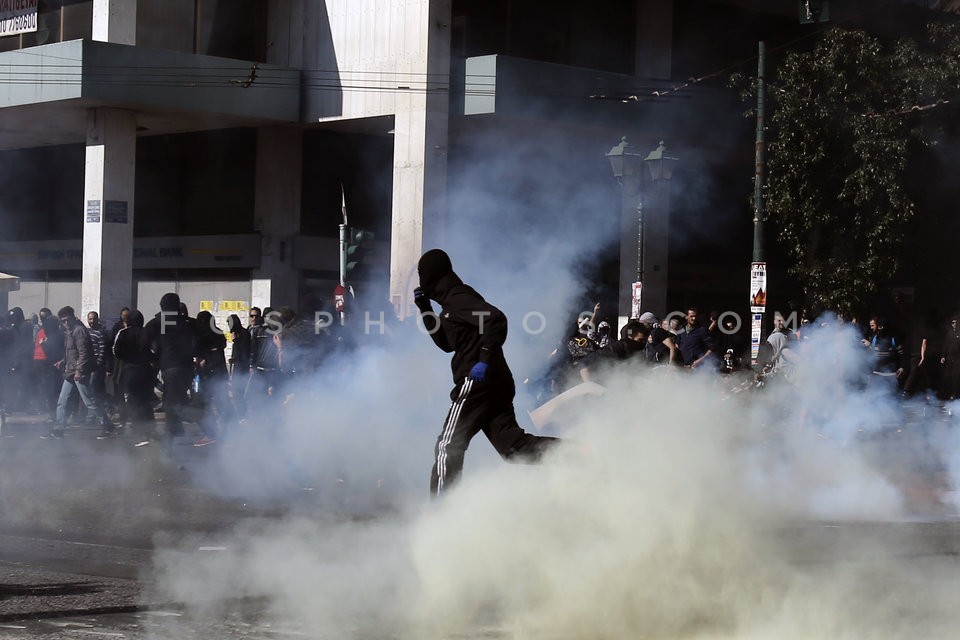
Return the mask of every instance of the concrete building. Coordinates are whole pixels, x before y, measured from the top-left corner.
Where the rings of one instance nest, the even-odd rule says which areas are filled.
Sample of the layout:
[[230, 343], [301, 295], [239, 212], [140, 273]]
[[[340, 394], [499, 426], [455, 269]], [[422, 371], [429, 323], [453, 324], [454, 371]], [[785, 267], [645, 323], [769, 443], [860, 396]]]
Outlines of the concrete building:
[[[9, 293], [9, 303], [29, 311], [68, 304], [112, 318], [126, 305], [151, 312], [164, 291], [177, 290], [190, 309], [208, 308], [221, 318], [252, 306], [311, 306], [310, 298], [328, 300], [338, 277], [338, 230], [343, 196], [350, 225], [374, 231], [378, 247], [359, 289], [403, 315], [409, 313], [417, 259], [423, 249], [443, 243], [459, 222], [449, 199], [477, 176], [470, 168], [501, 158], [523, 164], [537, 148], [548, 158], [546, 172], [557, 185], [577, 181], [601, 195], [589, 217], [617, 229], [609, 287], [622, 293], [642, 260], [645, 308], [668, 309], [670, 251], [676, 216], [695, 204], [671, 204], [679, 186], [643, 184], [645, 238], [638, 247], [637, 193], [620, 192], [602, 157], [625, 134], [643, 155], [663, 140], [682, 160], [697, 157], [680, 181], [736, 159], [748, 184], [752, 147], [749, 121], [718, 124], [709, 117], [742, 109], [720, 84], [685, 79], [722, 71], [730, 60], [749, 59], [759, 34], [785, 34], [797, 29], [795, 2], [744, 1], [618, 0], [591, 4], [524, 0], [43, 0], [23, 3], [18, 16], [5, 15], [0, 37], [0, 270], [21, 276], [21, 290]], [[497, 189], [503, 177], [492, 173], [482, 188]], [[739, 216], [745, 209], [742, 200], [729, 209]]]

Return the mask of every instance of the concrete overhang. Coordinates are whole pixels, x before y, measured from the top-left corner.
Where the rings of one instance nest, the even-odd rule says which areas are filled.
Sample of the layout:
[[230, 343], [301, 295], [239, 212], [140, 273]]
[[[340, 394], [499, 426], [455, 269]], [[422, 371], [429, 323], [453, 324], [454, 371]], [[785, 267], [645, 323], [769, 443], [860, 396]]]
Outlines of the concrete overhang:
[[84, 142], [89, 108], [106, 107], [135, 110], [140, 136], [232, 127], [295, 124], [299, 122], [300, 98], [300, 70], [246, 61], [152, 49], [88, 40], [77, 40], [0, 53], [0, 149], [8, 149]]
[[0, 293], [6, 293], [20, 290], [20, 279], [19, 277], [4, 273], [0, 273]]

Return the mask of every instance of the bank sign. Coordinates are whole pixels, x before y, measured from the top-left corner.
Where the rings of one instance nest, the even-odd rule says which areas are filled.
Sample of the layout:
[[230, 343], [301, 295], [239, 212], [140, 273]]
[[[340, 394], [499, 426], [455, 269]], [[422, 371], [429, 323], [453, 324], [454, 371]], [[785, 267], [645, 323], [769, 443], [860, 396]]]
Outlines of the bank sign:
[[[139, 269], [241, 268], [259, 268], [261, 255], [259, 234], [238, 234], [236, 235], [160, 237], [135, 238], [132, 249], [133, 267]], [[0, 242], [0, 271], [81, 270], [83, 261], [83, 249], [81, 240], [61, 241]]]
[[38, 7], [38, 0], [0, 0], [0, 37], [37, 31]]

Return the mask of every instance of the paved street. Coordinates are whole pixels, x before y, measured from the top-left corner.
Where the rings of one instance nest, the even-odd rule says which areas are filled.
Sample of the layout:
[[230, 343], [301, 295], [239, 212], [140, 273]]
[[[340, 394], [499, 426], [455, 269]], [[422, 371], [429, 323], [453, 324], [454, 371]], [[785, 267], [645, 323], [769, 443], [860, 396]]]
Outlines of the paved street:
[[[178, 439], [169, 452], [159, 445], [134, 447], [142, 438], [129, 432], [108, 440], [98, 440], [99, 427], [72, 425], [63, 440], [45, 440], [40, 437], [49, 427], [37, 416], [14, 415], [6, 424], [0, 441], [0, 638], [75, 638], [79, 636], [142, 638], [243, 637], [256, 623], [258, 604], [248, 600], [214, 621], [190, 619], [179, 603], [164, 602], [151, 593], [153, 555], [156, 549], [172, 549], [191, 554], [215, 554], [227, 551], [219, 537], [241, 522], [275, 518], [283, 514], [310, 512], [317, 507], [309, 487], [293, 488], [287, 502], [251, 504], [240, 498], [223, 498], [200, 473], [218, 454], [220, 445], [194, 448], [195, 432], [188, 424], [188, 435]], [[269, 637], [281, 637], [285, 634], [273, 628]]]
[[[142, 639], [331, 637], [297, 623], [264, 615], [264, 601], [252, 596], [219, 603], [214, 612], [167, 599], [153, 588], [158, 550], [201, 562], [217, 556], [228, 558], [236, 551], [231, 532], [244, 523], [271, 522], [287, 516], [340, 520], [357, 517], [331, 503], [317, 488], [291, 484], [285, 496], [268, 500], [227, 497], [216, 477], [204, 473], [224, 451], [222, 443], [202, 448], [193, 446], [197, 434], [180, 438], [168, 453], [160, 446], [133, 447], [140, 438], [132, 434], [98, 441], [99, 427], [71, 426], [62, 442], [40, 439], [47, 426], [36, 416], [14, 415], [0, 437], [0, 639], [101, 637]], [[781, 531], [776, 535], [788, 541], [789, 561], [805, 575], [830, 574], [838, 565], [856, 567], [888, 588], [909, 590], [919, 574], [925, 587], [951, 584], [960, 558], [960, 522], [951, 506], [952, 490], [937, 463], [929, 463], [920, 444], [907, 458], [916, 462], [888, 472], [911, 502], [914, 512], [909, 521], [875, 523], [804, 523]], [[893, 426], [869, 445], [876, 463], [882, 465], [893, 449], [901, 460], [913, 445], [910, 430]], [[495, 625], [465, 629], [459, 638], [508, 638], [514, 634]], [[915, 602], [902, 615], [924, 621], [939, 614]], [[382, 640], [396, 636], [386, 629], [370, 635], [360, 629], [350, 637]], [[939, 418], [924, 428], [949, 428], [950, 420]]]

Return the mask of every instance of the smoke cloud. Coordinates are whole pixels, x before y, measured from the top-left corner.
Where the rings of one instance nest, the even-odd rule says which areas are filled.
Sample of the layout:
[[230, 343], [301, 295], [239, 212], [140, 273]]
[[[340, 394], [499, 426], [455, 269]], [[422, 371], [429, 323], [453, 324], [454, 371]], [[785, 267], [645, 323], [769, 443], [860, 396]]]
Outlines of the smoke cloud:
[[[607, 380], [607, 395], [568, 408], [555, 429], [569, 441], [542, 465], [474, 464], [478, 453], [491, 449], [479, 435], [470, 451], [462, 483], [439, 502], [426, 501], [429, 455], [446, 406], [420, 398], [442, 395], [449, 383], [426, 337], [413, 334], [355, 360], [342, 377], [324, 376], [314, 401], [290, 416], [281, 440], [284, 449], [314, 461], [314, 471], [334, 462], [364, 469], [339, 486], [352, 498], [324, 517], [294, 512], [279, 520], [245, 522], [228, 537], [220, 554], [159, 551], [156, 558], [158, 593], [191, 604], [193, 615], [223, 616], [243, 598], [255, 598], [270, 624], [323, 637], [390, 638], [458, 637], [551, 638], [843, 638], [952, 637], [960, 616], [960, 598], [950, 586], [955, 563], [931, 554], [924, 524], [915, 520], [923, 509], [904, 471], [933, 464], [942, 441], [933, 422], [912, 425], [929, 458], [919, 462], [902, 434], [903, 419], [886, 380], [869, 375], [868, 355], [853, 328], [830, 326], [795, 347], [792, 370], [755, 391], [709, 372], [625, 369]], [[335, 408], [357, 380], [364, 380], [364, 406]], [[224, 450], [216, 473], [243, 468], [244, 457]], [[368, 495], [380, 477], [397, 488], [379, 504]], [[273, 481], [258, 468], [257, 483], [266, 488]]]

